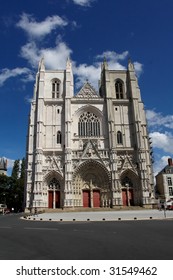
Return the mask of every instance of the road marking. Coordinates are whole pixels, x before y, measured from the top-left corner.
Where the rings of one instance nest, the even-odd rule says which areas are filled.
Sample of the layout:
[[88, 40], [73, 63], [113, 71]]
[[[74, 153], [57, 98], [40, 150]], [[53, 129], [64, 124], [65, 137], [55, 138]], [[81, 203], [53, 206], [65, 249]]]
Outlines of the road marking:
[[24, 227], [24, 229], [29, 230], [53, 230], [57, 231], [60, 229], [54, 228], [45, 228], [31, 227]]
[[87, 230], [77, 229], [73, 229], [74, 232], [86, 232], [91, 233], [89, 232], [93, 233], [95, 231], [91, 230]]
[[0, 226], [0, 229], [11, 229], [13, 227], [5, 226]]

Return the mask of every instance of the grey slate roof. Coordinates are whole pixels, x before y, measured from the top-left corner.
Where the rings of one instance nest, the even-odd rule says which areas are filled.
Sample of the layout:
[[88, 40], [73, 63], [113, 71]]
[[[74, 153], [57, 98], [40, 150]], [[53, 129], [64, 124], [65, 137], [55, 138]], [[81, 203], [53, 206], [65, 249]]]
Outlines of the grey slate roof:
[[173, 165], [169, 166], [171, 165], [167, 165], [156, 175], [163, 174], [173, 174]]

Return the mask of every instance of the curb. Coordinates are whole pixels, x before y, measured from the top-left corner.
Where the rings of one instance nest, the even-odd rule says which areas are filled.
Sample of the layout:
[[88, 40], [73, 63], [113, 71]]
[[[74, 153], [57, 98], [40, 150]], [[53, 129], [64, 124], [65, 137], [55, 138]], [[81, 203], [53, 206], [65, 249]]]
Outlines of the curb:
[[23, 216], [25, 217], [21, 217], [21, 219], [24, 219], [28, 221], [41, 221], [50, 222], [48, 221], [57, 222], [104, 222], [104, 221], [108, 222], [125, 221], [132, 221], [149, 220], [168, 220], [173, 219], [173, 218], [156, 218], [149, 216], [151, 217], [141, 218], [134, 217], [132, 218], [123, 218], [119, 217], [115, 219], [107, 219], [103, 218], [99, 220], [93, 220], [89, 218], [83, 219], [83, 220], [72, 218], [74, 219], [71, 219], [65, 220], [61, 218], [59, 219], [55, 219], [55, 220], [51, 218], [47, 219], [32, 217], [31, 216], [27, 217]]

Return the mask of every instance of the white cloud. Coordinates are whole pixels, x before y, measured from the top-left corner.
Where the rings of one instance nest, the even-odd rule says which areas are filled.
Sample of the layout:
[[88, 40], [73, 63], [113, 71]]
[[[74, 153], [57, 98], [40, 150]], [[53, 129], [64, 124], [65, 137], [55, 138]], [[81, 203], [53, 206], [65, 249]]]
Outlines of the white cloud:
[[122, 61], [126, 59], [128, 55], [128, 51], [123, 52], [119, 54], [113, 51], [107, 51], [95, 57], [95, 61], [92, 65], [82, 64], [77, 65], [76, 61], [73, 64], [73, 71], [77, 78], [76, 79], [76, 85], [75, 83], [76, 88], [80, 88], [87, 79], [97, 90], [98, 88], [98, 81], [100, 78], [101, 69], [101, 65], [103, 62], [105, 58], [108, 64], [108, 68], [112, 70], [124, 70], [127, 68], [118, 61]]
[[146, 114], [149, 126], [152, 127], [161, 127], [161, 126], [171, 129], [173, 128], [173, 115], [171, 115], [163, 116], [162, 113], [158, 112], [158, 113], [153, 110], [146, 110]]
[[13, 168], [14, 162], [15, 160], [7, 158], [7, 168]]
[[[50, 48], [46, 48], [38, 49], [36, 42], [32, 41], [28, 43], [21, 48], [21, 56], [26, 59], [33, 68], [37, 68], [39, 62], [42, 57], [44, 58], [45, 65], [47, 69], [64, 69], [66, 62], [67, 58], [72, 54], [72, 51], [65, 42], [62, 41], [60, 35], [56, 41], [55, 47]], [[87, 79], [97, 90], [98, 88], [98, 80], [100, 79], [101, 65], [105, 57], [108, 64], [108, 68], [114, 70], [125, 70], [126, 68], [122, 63], [122, 61], [126, 60], [128, 55], [128, 51], [123, 52], [119, 54], [113, 51], [107, 51], [95, 57], [95, 62], [91, 65], [85, 64], [85, 63], [77, 65], [77, 63], [73, 60], [73, 71], [76, 78], [76, 82], [75, 84], [76, 88], [80, 88], [84, 83]]]
[[72, 52], [72, 50], [67, 46], [65, 42], [59, 41], [58, 39], [57, 44], [54, 48], [51, 48], [39, 49], [35, 43], [33, 42], [28, 43], [21, 48], [21, 56], [26, 59], [31, 66], [35, 68], [38, 67], [38, 63], [43, 56], [46, 68], [51, 69], [60, 69], [65, 67], [66, 63], [67, 57], [69, 57]]
[[95, 58], [95, 62], [91, 65], [84, 64], [80, 64], [77, 66], [75, 62], [74, 65], [74, 73], [77, 77], [76, 87], [78, 88], [82, 86], [86, 79], [97, 89], [98, 89], [98, 80], [100, 79], [101, 65], [101, 64], [105, 58], [108, 64], [108, 68], [112, 70], [124, 70], [127, 68], [119, 62], [125, 60], [126, 60], [128, 55], [128, 51], [123, 52], [119, 54], [113, 51], [106, 51], [101, 54], [96, 56]]
[[12, 69], [5, 68], [1, 70], [0, 75], [0, 86], [2, 86], [6, 80], [9, 80], [7, 79], [14, 77], [21, 76], [24, 78], [21, 80], [25, 81], [29, 81], [33, 80], [33, 77], [30, 69], [23, 67], [25, 68], [18, 68], [20, 67]]
[[30, 15], [25, 13], [23, 13], [20, 20], [16, 25], [16, 26], [21, 28], [22, 29], [31, 37], [37, 38], [42, 37], [50, 33], [50, 32], [58, 27], [62, 27], [67, 25], [68, 23], [68, 22], [57, 15], [47, 17], [44, 21], [40, 22], [36, 22], [34, 18]]
[[154, 155], [154, 167], [153, 165], [154, 171], [154, 175], [157, 175], [167, 164], [167, 159], [171, 157], [172, 156], [165, 155], [165, 153], [168, 153], [173, 155], [173, 148], [172, 150], [173, 144], [173, 135], [171, 130], [173, 127], [173, 115], [169, 115], [163, 116], [163, 114], [159, 112], [156, 112], [154, 108], [153, 110], [146, 110], [146, 116], [148, 121], [148, 125], [151, 132], [152, 131], [149, 135], [151, 137]]
[[74, 4], [76, 4], [82, 6], [90, 6], [91, 2], [93, 2], [93, 0], [73, 0]]
[[67, 46], [65, 42], [61, 42], [54, 48], [49, 48], [41, 50], [41, 56], [44, 57], [45, 63], [46, 66], [50, 69], [62, 69], [65, 67], [67, 58], [69, 57], [72, 52], [72, 50]]
[[105, 59], [109, 62], [113, 61], [124, 60], [126, 57], [127, 59], [128, 53], [128, 51], [124, 51], [123, 53], [119, 54], [113, 51], [107, 51], [103, 52], [101, 55], [97, 55], [96, 58], [99, 59], [103, 59], [101, 60]]
[[[57, 69], [64, 68], [66, 63], [67, 58], [71, 55], [72, 51], [65, 42], [63, 42], [60, 36], [58, 36], [55, 47], [43, 48], [39, 48], [36, 41], [32, 40], [34, 36], [37, 37], [45, 35], [53, 29], [62, 24], [64, 27], [68, 23], [64, 21], [58, 16], [48, 17], [42, 22], [38, 23], [29, 15], [23, 14], [20, 21], [18, 22], [17, 26], [23, 29], [31, 36], [30, 41], [21, 48], [21, 57], [25, 58], [28, 62], [33, 68], [37, 68], [39, 62], [42, 57], [44, 57], [45, 64], [46, 68], [51, 69]], [[98, 81], [100, 78], [101, 63], [102, 63], [105, 57], [107, 61], [109, 69], [116, 70], [125, 70], [126, 68], [121, 62], [128, 58], [128, 51], [125, 51], [119, 54], [113, 51], [108, 50], [99, 55], [95, 56], [95, 61], [92, 65], [82, 64], [77, 65], [77, 63], [73, 60], [73, 71], [76, 76], [76, 89], [82, 86], [84, 82], [88, 79], [91, 84], [97, 89], [98, 87]], [[79, 0], [75, 0], [75, 3], [79, 5], [88, 5], [92, 1]], [[142, 68], [141, 64], [135, 61], [135, 65], [138, 72], [140, 72]]]
[[148, 135], [152, 138], [152, 142], [153, 148], [156, 148], [161, 149], [165, 152], [168, 152], [172, 154], [173, 152], [173, 148], [172, 150], [173, 144], [173, 136], [172, 134], [168, 132], [162, 133], [155, 131], [157, 132], [153, 132]]
[[134, 62], [134, 66], [135, 72], [138, 78], [139, 78], [143, 71], [143, 65], [142, 64], [138, 62]]
[[100, 74], [100, 65], [98, 64], [94, 65], [80, 64], [79, 66], [75, 66], [73, 67], [74, 71], [74, 74], [77, 76], [75, 85], [77, 89], [78, 88], [81, 87], [87, 79], [96, 89], [98, 85], [98, 81]]

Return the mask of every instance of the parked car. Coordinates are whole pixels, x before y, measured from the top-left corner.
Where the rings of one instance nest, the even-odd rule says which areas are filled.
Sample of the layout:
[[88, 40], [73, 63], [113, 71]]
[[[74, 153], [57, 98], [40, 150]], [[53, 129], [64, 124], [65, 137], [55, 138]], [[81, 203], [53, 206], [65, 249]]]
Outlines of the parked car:
[[10, 213], [10, 209], [6, 208], [4, 210], [4, 214], [9, 214]]
[[7, 205], [3, 204], [0, 204], [0, 213], [4, 214], [5, 210], [6, 208], [7, 210]]
[[169, 210], [173, 210], [173, 201], [172, 200], [168, 200], [166, 203], [166, 209]]

